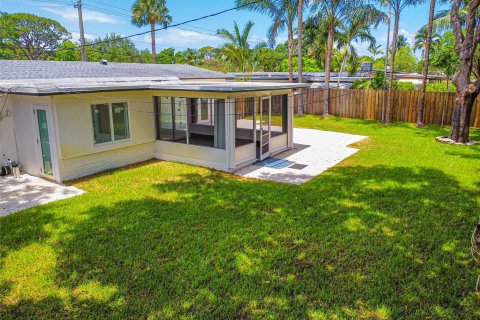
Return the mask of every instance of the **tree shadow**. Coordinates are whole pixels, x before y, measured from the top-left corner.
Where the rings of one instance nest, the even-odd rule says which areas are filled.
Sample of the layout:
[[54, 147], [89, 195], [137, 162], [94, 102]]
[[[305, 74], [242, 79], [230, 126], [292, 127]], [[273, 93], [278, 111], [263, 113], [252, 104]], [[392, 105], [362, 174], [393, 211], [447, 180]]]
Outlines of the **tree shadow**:
[[[81, 213], [88, 218], [78, 222], [59, 236], [60, 242], [55, 248], [56, 259], [54, 276], [56, 287], [71, 293], [64, 299], [45, 298], [33, 301], [20, 300], [4, 307], [0, 315], [38, 318], [56, 315], [84, 318], [178, 318], [183, 317], [206, 318], [306, 318], [316, 316], [348, 318], [426, 318], [452, 314], [461, 318], [473, 318], [478, 300], [471, 292], [477, 277], [469, 260], [469, 232], [478, 220], [473, 213], [477, 209], [478, 193], [463, 187], [452, 177], [436, 169], [372, 166], [337, 167], [301, 186], [232, 177], [213, 171], [206, 175], [184, 174], [153, 183], [143, 197], [115, 202], [108, 205], [90, 205]], [[3, 295], [8, 298], [10, 289], [5, 288]], [[11, 244], [6, 250], [16, 250]]]

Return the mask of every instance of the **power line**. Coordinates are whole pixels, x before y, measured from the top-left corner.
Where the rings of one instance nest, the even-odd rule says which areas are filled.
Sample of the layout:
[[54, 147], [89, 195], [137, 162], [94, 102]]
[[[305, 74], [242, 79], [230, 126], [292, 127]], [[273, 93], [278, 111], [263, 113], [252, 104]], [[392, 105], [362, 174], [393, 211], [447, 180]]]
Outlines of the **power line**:
[[[243, 5], [227, 9], [217, 12], [196, 18], [185, 21], [160, 28], [154, 29], [154, 31], [160, 31], [165, 30], [171, 28], [177, 27], [198, 21], [213, 17], [232, 11], [240, 9], [253, 4], [260, 2], [264, 0], [256, 0]], [[104, 40], [86, 44], [85, 46], [93, 46], [98, 44], [127, 39], [138, 36], [148, 34], [152, 31], [146, 31], [121, 37], [113, 40]], [[48, 52], [53, 53], [60, 51], [69, 51], [78, 50], [82, 47], [77, 47], [75, 48], [67, 48], [48, 51]], [[47, 0], [40, 0], [45, 1]]]

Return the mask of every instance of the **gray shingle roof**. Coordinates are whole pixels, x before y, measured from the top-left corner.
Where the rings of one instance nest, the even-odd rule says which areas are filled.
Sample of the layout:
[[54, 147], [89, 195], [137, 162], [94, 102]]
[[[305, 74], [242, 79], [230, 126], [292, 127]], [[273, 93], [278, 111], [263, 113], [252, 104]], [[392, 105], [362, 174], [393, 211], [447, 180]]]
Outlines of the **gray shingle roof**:
[[106, 65], [96, 62], [60, 61], [39, 61], [17, 60], [0, 60], [0, 80], [46, 79], [85, 78], [97, 79], [100, 78], [133, 78], [148, 77], [152, 78], [157, 77], [161, 78], [170, 77], [175, 77], [181, 79], [224, 79], [230, 77], [225, 74], [188, 65], [178, 65], [172, 64], [166, 65], [156, 64], [122, 63], [112, 63], [110, 62]]

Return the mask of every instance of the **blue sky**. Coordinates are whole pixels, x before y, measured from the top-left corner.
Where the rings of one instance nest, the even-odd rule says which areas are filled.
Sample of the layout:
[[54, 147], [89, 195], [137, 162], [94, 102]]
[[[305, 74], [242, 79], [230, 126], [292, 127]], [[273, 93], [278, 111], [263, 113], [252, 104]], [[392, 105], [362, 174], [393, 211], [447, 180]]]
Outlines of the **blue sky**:
[[[157, 33], [157, 52], [171, 46], [180, 51], [190, 47], [197, 48], [208, 45], [216, 46], [221, 44], [223, 40], [213, 35], [218, 28], [232, 29], [234, 20], [242, 27], [248, 20], [253, 20], [255, 24], [250, 39], [253, 44], [265, 40], [266, 34], [270, 22], [269, 17], [246, 11], [234, 11], [225, 14], [183, 26], [182, 29], [174, 28]], [[83, 0], [84, 6], [84, 25], [87, 38], [94, 38], [111, 32], [126, 35], [149, 30], [148, 26], [141, 29], [131, 25], [128, 17], [130, 8], [134, 0]], [[74, 39], [78, 39], [78, 21], [77, 12], [73, 5], [74, 0], [0, 0], [0, 11], [11, 12], [26, 12], [55, 19], [67, 28], [73, 35]], [[234, 0], [167, 0], [167, 5], [175, 23], [234, 7]], [[400, 32], [412, 41], [416, 31], [428, 21], [428, 1], [422, 5], [405, 9], [402, 15], [400, 25]], [[132, 38], [138, 48], [149, 48], [150, 39], [149, 34]], [[386, 26], [381, 26], [373, 32], [377, 39], [378, 44], [385, 45], [387, 30]], [[278, 42], [286, 41], [286, 33], [279, 34]], [[360, 44], [357, 47], [361, 53], [365, 53], [366, 45]], [[446, 8], [442, 6], [437, 9]]]

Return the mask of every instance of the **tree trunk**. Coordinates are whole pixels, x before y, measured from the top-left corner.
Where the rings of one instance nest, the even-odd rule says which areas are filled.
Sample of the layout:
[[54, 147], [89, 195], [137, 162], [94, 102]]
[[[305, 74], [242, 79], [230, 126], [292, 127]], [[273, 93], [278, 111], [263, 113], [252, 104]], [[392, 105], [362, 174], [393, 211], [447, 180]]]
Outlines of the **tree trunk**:
[[469, 139], [470, 119], [473, 108], [478, 92], [471, 93], [468, 89], [468, 85], [467, 87], [459, 90], [457, 89], [455, 104], [455, 108], [452, 117], [451, 131], [449, 137], [449, 138], [458, 143], [467, 143]]
[[289, 77], [289, 82], [293, 82], [293, 63], [294, 47], [293, 28], [293, 22], [291, 19], [288, 23], [288, 53], [289, 57], [288, 57]]
[[430, 51], [432, 36], [433, 21], [435, 8], [435, 0], [430, 0], [430, 7], [429, 20], [427, 28], [427, 36], [425, 48], [425, 60], [423, 68], [423, 76], [420, 95], [417, 111], [416, 127], [424, 127], [424, 123], [423, 121], [425, 101], [426, 89], [428, 76], [428, 72], [430, 61]]
[[348, 46], [347, 46], [342, 62], [340, 70], [338, 77], [337, 83], [337, 87], [339, 87], [341, 80], [341, 76], [343, 71], [345, 67], [348, 54], [349, 49]]
[[389, 125], [391, 121], [391, 113], [393, 101], [393, 96], [394, 92], [393, 87], [393, 82], [395, 66], [395, 59], [397, 46], [397, 42], [400, 16], [398, 10], [396, 10], [395, 13], [394, 27], [392, 40], [391, 51], [391, 59], [389, 77], [389, 83], [387, 103], [385, 112], [385, 116], [384, 123]]
[[[297, 39], [297, 45], [298, 67], [298, 83], [303, 83], [303, 54], [302, 49], [303, 19], [303, 0], [299, 0], [298, 9], [298, 16]], [[303, 90], [301, 87], [298, 91], [298, 110], [297, 115], [302, 117], [304, 112], [303, 107]]]
[[151, 27], [151, 31], [152, 47], [152, 58], [153, 64], [156, 64], [156, 55], [155, 32], [155, 23], [150, 23]]
[[325, 55], [325, 83], [327, 88], [326, 93], [326, 94], [323, 106], [323, 115], [326, 116], [329, 114], [330, 94], [330, 68], [332, 51], [334, 39], [334, 26], [331, 22], [331, 24], [328, 31], [327, 44], [327, 49]]

